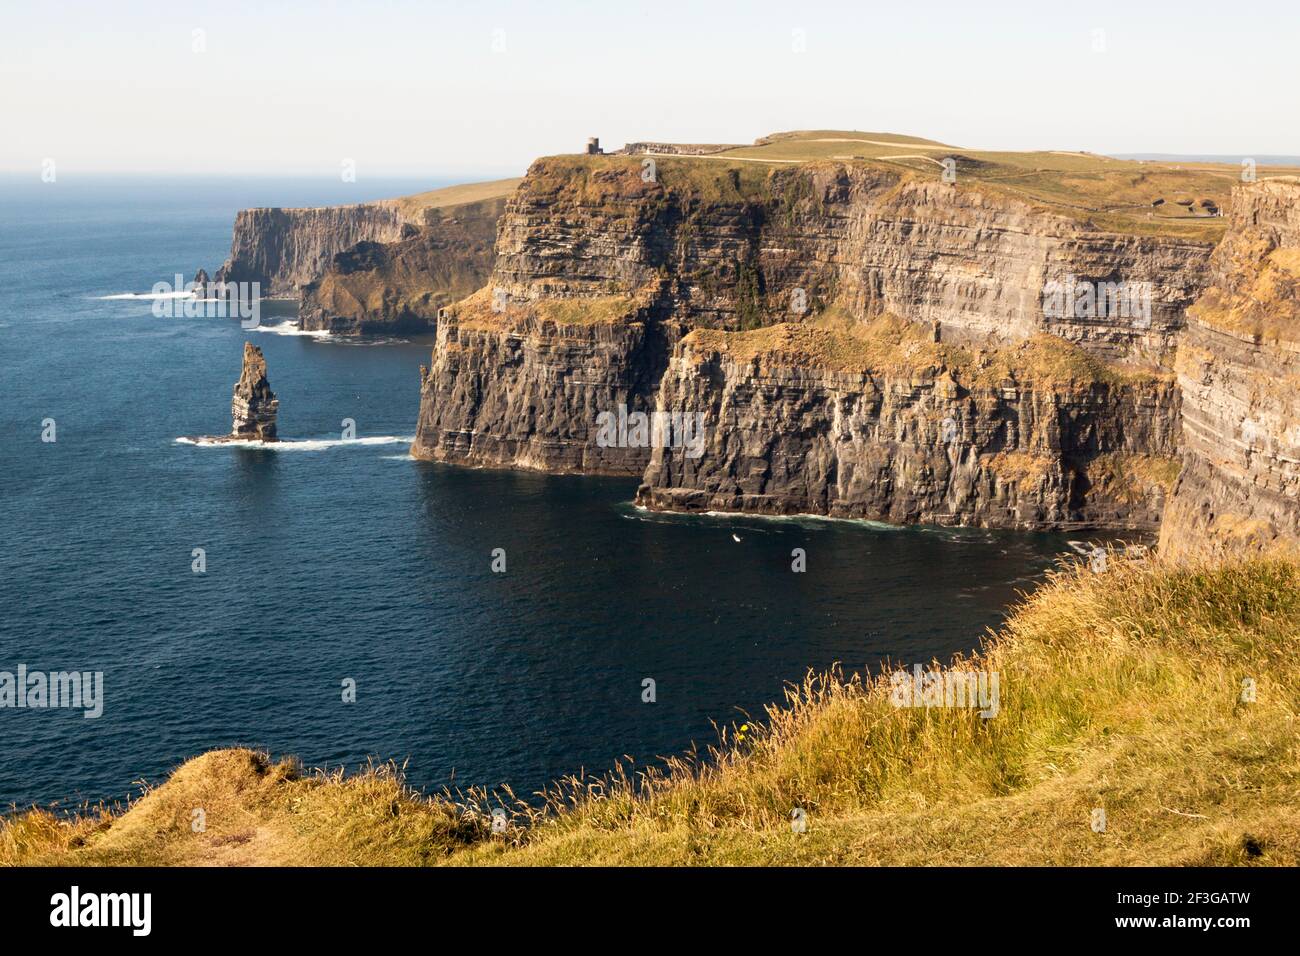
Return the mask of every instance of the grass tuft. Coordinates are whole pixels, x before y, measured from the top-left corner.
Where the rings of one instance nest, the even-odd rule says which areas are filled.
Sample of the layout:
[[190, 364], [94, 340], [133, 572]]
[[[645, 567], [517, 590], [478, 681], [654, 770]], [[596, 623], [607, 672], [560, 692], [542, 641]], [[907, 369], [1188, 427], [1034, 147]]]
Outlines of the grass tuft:
[[[193, 759], [121, 813], [101, 811], [61, 818], [40, 809], [12, 815], [0, 825], [0, 864], [711, 864], [1294, 865], [1300, 861], [1300, 768], [1295, 719], [1300, 703], [1300, 564], [1287, 558], [1243, 560], [1214, 565], [1171, 566], [1112, 553], [1102, 574], [1081, 562], [1065, 562], [1015, 608], [977, 654], [945, 663], [950, 670], [998, 674], [999, 712], [988, 720], [966, 707], [895, 707], [887, 674], [812, 673], [757, 719], [719, 728], [717, 745], [633, 774], [625, 761], [603, 776], [562, 779], [530, 803], [506, 791], [416, 795], [393, 765], [370, 766], [358, 774], [302, 772], [249, 750], [218, 751]], [[207, 832], [191, 832], [192, 808], [207, 808]], [[492, 833], [492, 808], [507, 810], [507, 832]], [[792, 832], [793, 809], [805, 811], [807, 832]], [[1096, 808], [1107, 813], [1104, 832], [1091, 827]]]

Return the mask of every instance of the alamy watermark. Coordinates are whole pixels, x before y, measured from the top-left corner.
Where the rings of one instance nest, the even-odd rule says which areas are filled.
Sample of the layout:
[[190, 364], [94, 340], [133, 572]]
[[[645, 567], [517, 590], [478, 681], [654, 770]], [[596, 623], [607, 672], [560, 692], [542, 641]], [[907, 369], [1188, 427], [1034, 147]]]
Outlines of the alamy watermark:
[[598, 414], [596, 419], [597, 431], [596, 444], [602, 448], [684, 448], [686, 457], [696, 459], [703, 455], [705, 441], [704, 414], [699, 412], [667, 411], [656, 411], [652, 413], [636, 412], [629, 413], [625, 405], [619, 405], [615, 411], [605, 411]]
[[153, 315], [158, 318], [239, 318], [243, 329], [254, 329], [260, 325], [260, 303], [261, 295], [259, 282], [211, 282], [203, 284], [185, 280], [182, 275], [176, 273], [174, 283], [163, 281], [155, 283], [151, 290]]
[[1148, 328], [1151, 324], [1151, 304], [1153, 283], [1146, 281], [1124, 281], [1120, 282], [1083, 280], [1068, 274], [1063, 280], [1052, 279], [1045, 283], [1042, 300], [1044, 317], [1057, 319], [1078, 318], [1119, 318], [1132, 320], [1137, 327]]
[[29, 671], [26, 664], [19, 664], [15, 672], [0, 671], [0, 709], [39, 709], [56, 708], [81, 709], [85, 719], [98, 719], [103, 713], [103, 672], [63, 671], [48, 672]]
[[979, 709], [979, 715], [986, 719], [994, 717], [1000, 712], [999, 672], [936, 668], [927, 671], [919, 663], [914, 665], [912, 673], [902, 670], [891, 673], [891, 703], [896, 707], [928, 708], [937, 707]]
[[51, 910], [49, 918], [50, 925], [55, 928], [102, 927], [130, 928], [134, 937], [150, 936], [151, 929], [152, 894], [147, 892], [82, 892], [78, 885], [72, 885], [69, 891], [54, 894], [50, 899]]

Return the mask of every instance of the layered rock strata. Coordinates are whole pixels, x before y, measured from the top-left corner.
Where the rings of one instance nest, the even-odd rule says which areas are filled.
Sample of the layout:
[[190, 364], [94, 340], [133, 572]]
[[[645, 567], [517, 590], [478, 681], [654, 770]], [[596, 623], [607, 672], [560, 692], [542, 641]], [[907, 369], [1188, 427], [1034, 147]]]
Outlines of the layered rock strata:
[[260, 349], [250, 343], [245, 343], [241, 376], [234, 386], [231, 409], [232, 419], [232, 430], [229, 438], [236, 440], [256, 440], [268, 442], [277, 441], [276, 422], [279, 403], [269, 384], [265, 359]]
[[[984, 343], [1020, 341], [1039, 331], [1051, 331], [1106, 359], [1167, 363], [1186, 308], [1200, 291], [1212, 244], [1169, 237], [1111, 234], [984, 186], [948, 184], [884, 166], [827, 162], [775, 168], [662, 158], [648, 171], [641, 160], [613, 157], [552, 157], [537, 161], [509, 203], [500, 223], [492, 285], [515, 299], [604, 295], [661, 283], [660, 310], [691, 326], [742, 329], [795, 320], [836, 307], [859, 319], [889, 313], [939, 326], [944, 338]], [[1043, 298], [1049, 283], [1138, 285], [1149, 290], [1149, 312], [1137, 315], [1044, 315]]]
[[422, 332], [434, 329], [439, 309], [480, 289], [490, 276], [497, 222], [505, 206], [505, 197], [448, 208], [427, 210], [425, 226], [407, 228], [404, 238], [394, 242], [365, 241], [334, 255], [321, 276], [302, 286], [299, 315], [301, 329], [347, 335]]
[[230, 257], [214, 276], [216, 282], [258, 282], [262, 296], [270, 298], [295, 298], [301, 287], [322, 275], [335, 255], [362, 242], [393, 242], [413, 232], [417, 225], [409, 220], [396, 203], [370, 203], [345, 206], [289, 209], [285, 208], [257, 208], [241, 210], [235, 220]]
[[421, 368], [421, 405], [413, 453], [414, 457], [482, 466], [527, 468], [558, 473], [641, 475], [649, 458], [649, 448], [597, 442], [597, 420], [603, 413], [645, 412], [653, 407], [655, 386], [667, 362], [668, 343], [644, 304], [625, 298], [548, 303], [535, 308], [506, 305], [485, 290], [446, 311], [438, 326], [431, 368]]
[[[643, 476], [638, 500], [651, 508], [813, 513], [897, 521], [1030, 528], [1155, 528], [1180, 442], [1177, 390], [1163, 370], [1211, 249], [1203, 242], [1112, 234], [981, 187], [957, 187], [871, 164], [828, 163], [776, 168], [664, 159], [649, 169], [636, 159], [607, 156], [539, 160], [507, 205], [498, 230], [495, 267], [486, 288], [442, 318], [431, 367], [422, 373], [420, 420], [413, 455], [442, 461]], [[1148, 283], [1152, 294], [1148, 315], [1061, 318], [1043, 313], [1042, 289], [1054, 278]], [[619, 413], [699, 416], [706, 430], [701, 455], [671, 441], [613, 447], [601, 439], [600, 421]], [[1147, 370], [1113, 371], [1118, 360]]]
[[973, 355], [917, 340], [915, 327], [885, 320], [857, 337], [794, 325], [737, 334], [694, 332], [676, 350], [656, 397], [661, 410], [688, 409], [701, 413], [705, 437], [703, 452], [694, 458], [678, 449], [655, 447], [637, 499], [641, 504], [667, 510], [829, 515], [904, 523], [1068, 530], [1092, 526], [1154, 530], [1178, 451], [1177, 396], [1173, 383], [1163, 376], [1119, 376], [1079, 356], [1073, 347], [1044, 336], [1020, 347]]
[[1161, 550], [1173, 556], [1196, 556], [1240, 549], [1300, 548], [1300, 184], [1292, 179], [1239, 185], [1234, 192], [1229, 231], [1214, 254], [1208, 290], [1190, 311], [1188, 327], [1178, 352], [1177, 371], [1183, 407], [1184, 465], [1161, 527]]

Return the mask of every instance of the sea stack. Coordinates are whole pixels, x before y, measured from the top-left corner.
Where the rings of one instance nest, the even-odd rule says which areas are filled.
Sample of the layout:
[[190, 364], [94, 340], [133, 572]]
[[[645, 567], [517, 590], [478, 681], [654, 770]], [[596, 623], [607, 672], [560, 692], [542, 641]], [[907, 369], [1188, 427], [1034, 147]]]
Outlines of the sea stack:
[[278, 401], [269, 385], [265, 360], [260, 348], [246, 342], [244, 348], [242, 374], [234, 389], [232, 401], [232, 428], [230, 438], [271, 442], [277, 441], [276, 424]]

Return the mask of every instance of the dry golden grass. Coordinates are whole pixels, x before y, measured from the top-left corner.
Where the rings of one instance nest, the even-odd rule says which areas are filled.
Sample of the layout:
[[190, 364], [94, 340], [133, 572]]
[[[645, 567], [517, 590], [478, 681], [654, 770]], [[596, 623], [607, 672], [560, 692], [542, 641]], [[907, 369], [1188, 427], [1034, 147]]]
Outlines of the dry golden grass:
[[987, 466], [1002, 482], [1013, 482], [1025, 488], [1038, 486], [1059, 463], [1059, 459], [1039, 456], [1024, 452], [999, 452], [989, 459]]
[[398, 207], [408, 219], [419, 219], [419, 213], [426, 209], [440, 209], [509, 196], [521, 182], [522, 178], [517, 177], [492, 181], [455, 185], [385, 201]]
[[1087, 473], [1092, 486], [1109, 497], [1135, 504], [1144, 501], [1150, 501], [1155, 493], [1172, 491], [1181, 467], [1180, 459], [1138, 454], [1110, 453], [1097, 456], [1088, 462]]
[[964, 387], [996, 387], [1009, 384], [1061, 387], [1082, 387], [1101, 382], [1113, 383], [1158, 377], [1152, 373], [1109, 365], [1066, 340], [1044, 333], [1005, 347], [975, 350], [947, 343], [936, 343], [929, 328], [888, 315], [867, 321], [854, 321], [833, 310], [806, 323], [784, 323], [738, 332], [709, 329], [694, 329], [683, 342], [697, 352], [718, 352], [739, 361], [762, 360], [801, 367], [876, 374], [928, 376], [946, 373]]
[[[1300, 863], [1300, 767], [1295, 719], [1300, 705], [1300, 564], [1286, 558], [1242, 560], [1210, 566], [1165, 566], [1111, 556], [1108, 571], [1096, 575], [1080, 564], [1064, 566], [1020, 605], [979, 655], [951, 666], [999, 674], [999, 713], [987, 721], [966, 708], [895, 708], [885, 677], [813, 675], [760, 720], [721, 730], [719, 745], [701, 757], [679, 758], [652, 772], [560, 781], [539, 805], [524, 805], [508, 793], [419, 796], [406, 789], [393, 767], [375, 767], [355, 776], [307, 774], [249, 751], [217, 751], [191, 761], [125, 811], [59, 819], [39, 810], [12, 816], [0, 826], [0, 863], [15, 864], [813, 864], [1196, 865]], [[513, 815], [508, 833], [491, 834], [491, 806], [504, 805]], [[808, 832], [793, 834], [788, 818], [796, 806], [807, 814]], [[195, 834], [189, 824], [194, 807], [206, 808], [207, 831]], [[1104, 833], [1091, 828], [1094, 809], [1106, 810]]]
[[[881, 164], [927, 176], [937, 176], [944, 158], [956, 159], [959, 186], [979, 188], [1029, 202], [1038, 208], [1085, 222], [1100, 230], [1141, 235], [1160, 235], [1205, 242], [1217, 241], [1226, 229], [1226, 219], [1214, 216], [1206, 201], [1219, 209], [1228, 208], [1232, 186], [1240, 181], [1241, 167], [1214, 163], [1183, 163], [1123, 160], [1091, 153], [1066, 151], [975, 151], [915, 137], [853, 131], [819, 130], [774, 134], [750, 146], [725, 151], [717, 156], [736, 161], [789, 164], [832, 160]], [[1260, 172], [1264, 178], [1282, 178], [1295, 170], [1274, 166]]]
[[485, 287], [448, 307], [447, 316], [465, 328], [495, 330], [510, 327], [518, 328], [534, 321], [552, 322], [561, 325], [590, 325], [626, 321], [648, 302], [648, 290], [628, 295], [520, 300], [503, 299], [497, 304], [492, 287]]
[[631, 296], [615, 295], [590, 298], [574, 298], [541, 300], [534, 305], [535, 313], [543, 320], [568, 325], [579, 325], [615, 322], [629, 315], [636, 308], [636, 300]]
[[1233, 293], [1216, 287], [1209, 288], [1188, 311], [1196, 319], [1216, 328], [1236, 333], [1259, 343], [1300, 342], [1300, 248], [1279, 248], [1262, 255], [1256, 262], [1249, 261], [1254, 251], [1246, 248], [1237, 263], [1244, 281]]

